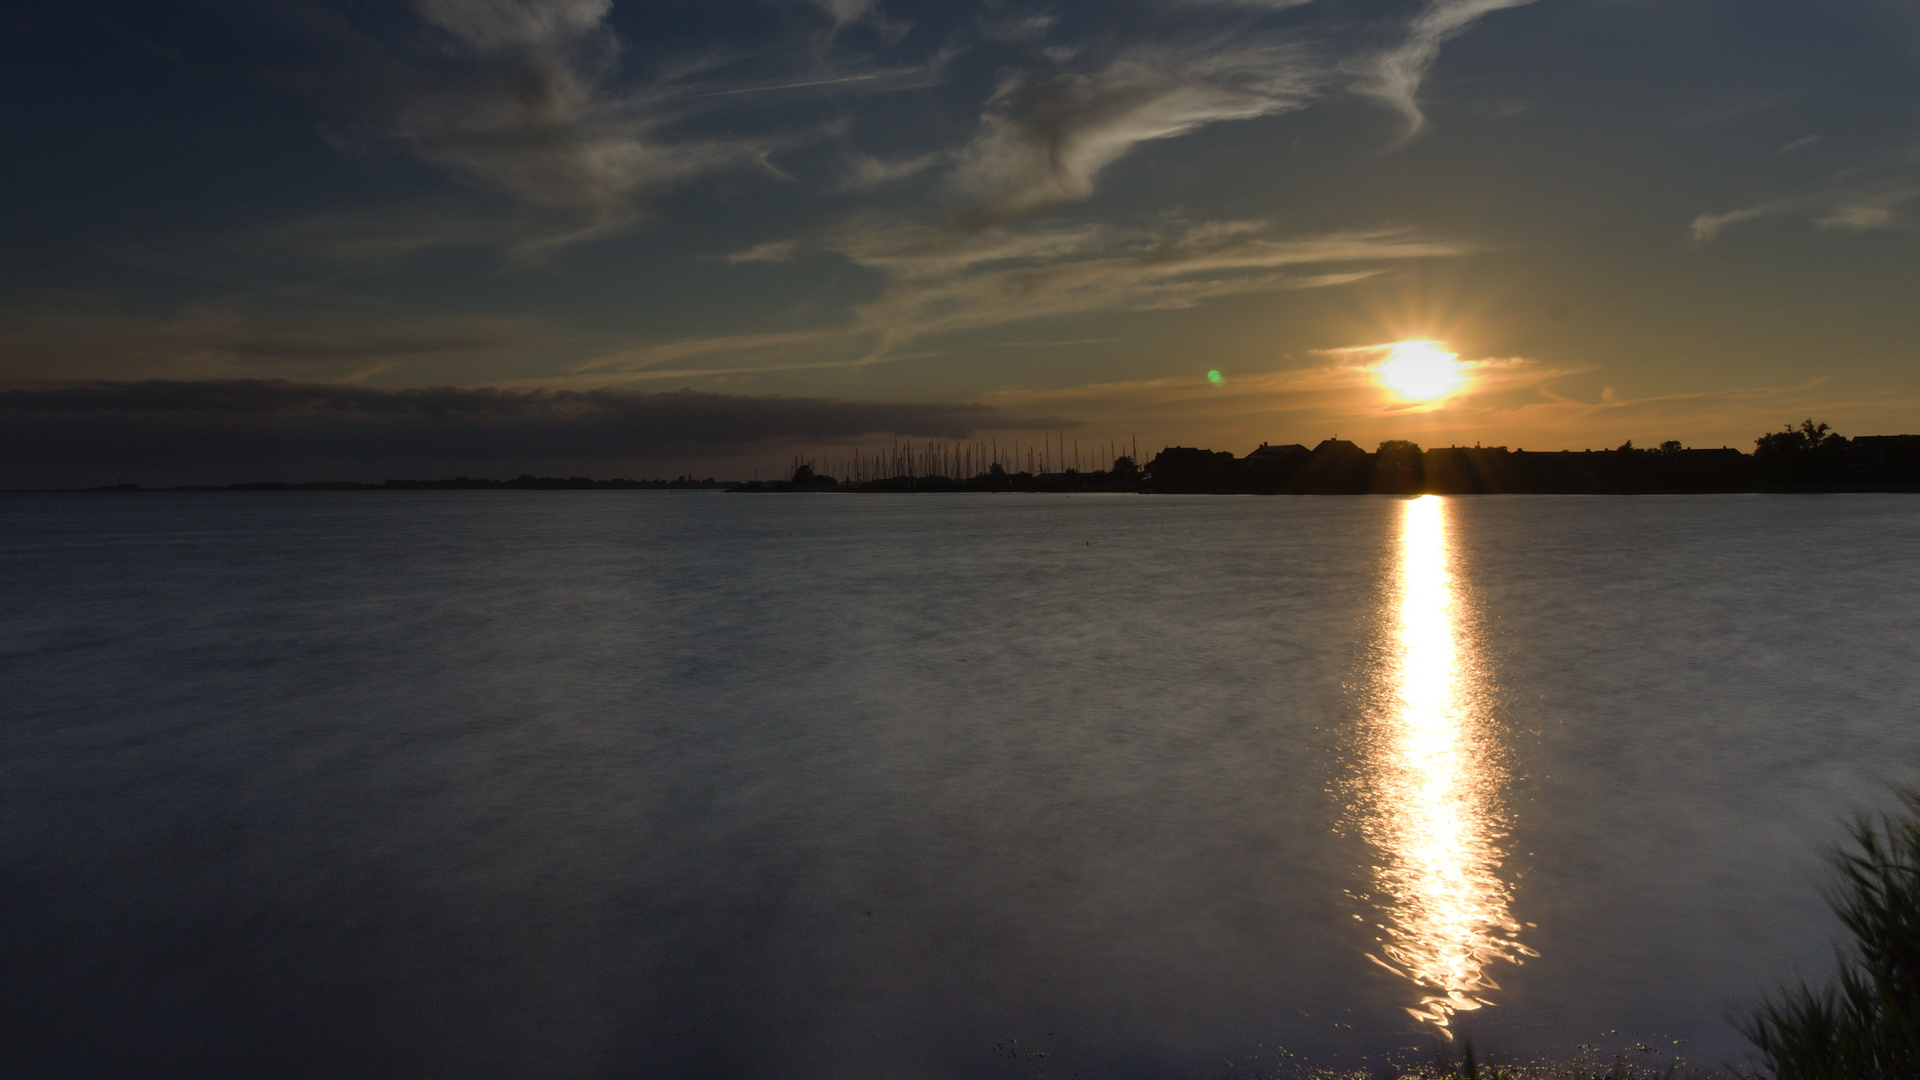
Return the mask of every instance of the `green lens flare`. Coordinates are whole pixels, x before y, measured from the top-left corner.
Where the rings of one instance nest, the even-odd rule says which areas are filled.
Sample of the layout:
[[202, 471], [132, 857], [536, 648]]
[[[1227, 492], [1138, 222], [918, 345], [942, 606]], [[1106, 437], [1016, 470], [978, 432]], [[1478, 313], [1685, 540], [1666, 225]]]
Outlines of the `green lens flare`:
[[1215, 385], [1219, 385], [1224, 382], [1224, 378], [1220, 371], [1216, 370], [1209, 370], [1207, 373], [1207, 378], [1209, 382]]

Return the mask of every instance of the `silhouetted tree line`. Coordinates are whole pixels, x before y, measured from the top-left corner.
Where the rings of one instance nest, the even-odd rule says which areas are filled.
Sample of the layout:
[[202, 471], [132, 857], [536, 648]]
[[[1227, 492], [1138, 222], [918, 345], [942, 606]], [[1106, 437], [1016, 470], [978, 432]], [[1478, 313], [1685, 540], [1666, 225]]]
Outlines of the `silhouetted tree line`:
[[1649, 493], [1779, 491], [1920, 491], [1920, 435], [1845, 437], [1813, 419], [1758, 437], [1752, 455], [1733, 448], [1693, 449], [1671, 439], [1654, 448], [1637, 448], [1629, 441], [1612, 450], [1531, 452], [1498, 446], [1423, 448], [1408, 440], [1386, 440], [1370, 453], [1350, 441], [1329, 438], [1310, 450], [1303, 445], [1262, 446], [1246, 456], [1189, 447], [1169, 447], [1156, 456], [1147, 468], [1142, 490], [1169, 492], [1265, 493]]
[[1165, 447], [1142, 470], [1131, 456], [1119, 456], [1107, 471], [1009, 472], [998, 462], [970, 477], [906, 474], [854, 482], [816, 472], [811, 462], [799, 461], [786, 480], [737, 485], [739, 491], [1120, 491], [1265, 494], [1674, 493], [1789, 491], [1920, 491], [1920, 435], [1842, 437], [1828, 425], [1810, 419], [1758, 437], [1752, 454], [1731, 447], [1690, 449], [1675, 439], [1639, 449], [1629, 441], [1611, 450], [1533, 452], [1490, 446], [1423, 448], [1408, 439], [1385, 440], [1371, 453], [1351, 441], [1331, 437], [1314, 447], [1264, 444], [1245, 456], [1195, 447]]

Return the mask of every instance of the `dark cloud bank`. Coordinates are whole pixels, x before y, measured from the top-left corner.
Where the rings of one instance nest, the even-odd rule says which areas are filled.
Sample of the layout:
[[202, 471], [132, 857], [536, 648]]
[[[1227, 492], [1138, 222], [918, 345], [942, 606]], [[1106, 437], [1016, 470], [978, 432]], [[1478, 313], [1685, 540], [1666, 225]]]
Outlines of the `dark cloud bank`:
[[157, 484], [514, 474], [522, 471], [641, 476], [693, 459], [709, 461], [801, 444], [844, 444], [896, 434], [913, 438], [964, 439], [989, 430], [1074, 426], [1058, 418], [1016, 417], [990, 406], [967, 403], [900, 403], [674, 392], [512, 390], [455, 388], [388, 389], [270, 380], [93, 382], [56, 388], [0, 391], [0, 485], [13, 488], [90, 486], [115, 482]]

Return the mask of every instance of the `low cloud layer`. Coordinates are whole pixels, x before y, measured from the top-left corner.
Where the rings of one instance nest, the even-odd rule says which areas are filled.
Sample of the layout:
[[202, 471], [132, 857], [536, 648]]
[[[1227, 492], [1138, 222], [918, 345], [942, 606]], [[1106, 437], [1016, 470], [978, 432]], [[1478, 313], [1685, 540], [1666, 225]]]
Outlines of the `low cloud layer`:
[[970, 403], [908, 403], [726, 395], [688, 391], [641, 393], [620, 390], [520, 391], [447, 387], [397, 390], [279, 381], [228, 381], [105, 383], [0, 392], [0, 485], [15, 488], [111, 483], [115, 476], [146, 483], [385, 478], [564, 470], [607, 476], [656, 462], [695, 458], [708, 460], [788, 445], [834, 444], [893, 434], [916, 438], [967, 439], [982, 431], [1073, 426], [1059, 416], [1026, 416], [995, 406]]

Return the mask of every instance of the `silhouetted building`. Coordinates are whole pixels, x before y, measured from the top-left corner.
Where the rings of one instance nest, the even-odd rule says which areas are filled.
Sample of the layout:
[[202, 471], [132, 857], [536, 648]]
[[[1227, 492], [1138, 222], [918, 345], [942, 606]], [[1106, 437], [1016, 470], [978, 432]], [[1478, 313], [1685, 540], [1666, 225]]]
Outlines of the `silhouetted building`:
[[1266, 465], [1274, 462], [1298, 459], [1303, 460], [1312, 452], [1299, 443], [1276, 446], [1264, 442], [1242, 459], [1244, 465], [1253, 466]]
[[1229, 452], [1219, 452], [1189, 447], [1169, 447], [1162, 450], [1148, 466], [1145, 478], [1146, 487], [1156, 491], [1225, 491], [1236, 487], [1238, 460]]
[[1369, 490], [1372, 481], [1373, 457], [1352, 441], [1330, 438], [1316, 445], [1302, 466], [1290, 479], [1285, 488], [1287, 492], [1314, 494], [1363, 493]]
[[1273, 493], [1283, 491], [1294, 476], [1303, 468], [1311, 456], [1311, 451], [1298, 443], [1275, 446], [1263, 443], [1240, 462], [1241, 481], [1247, 490], [1262, 493]]

